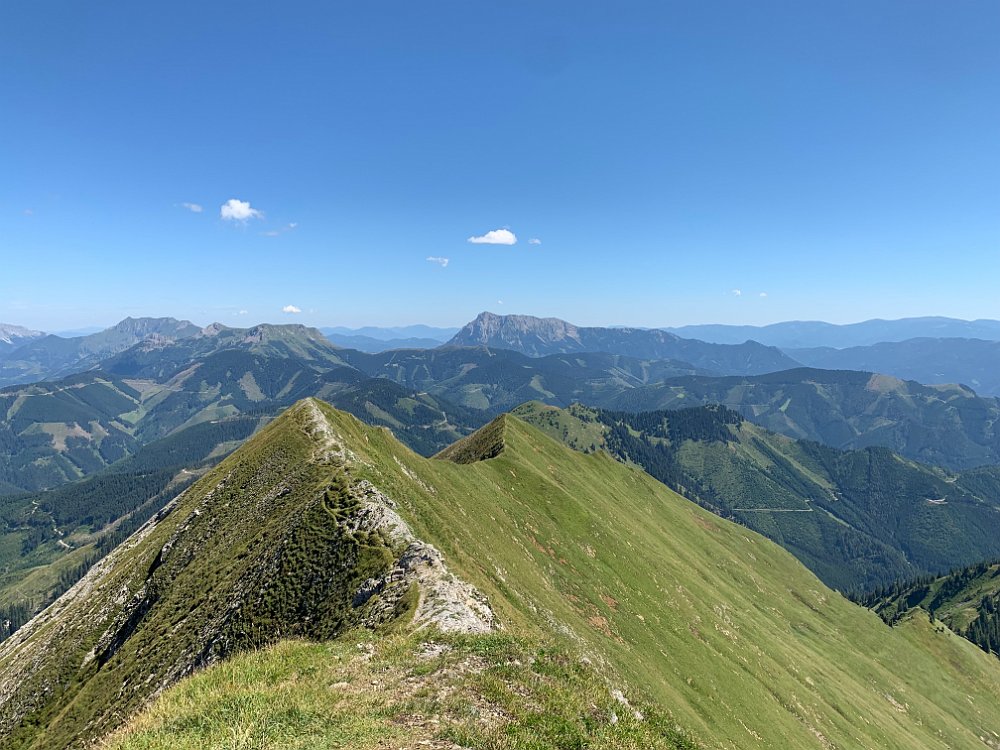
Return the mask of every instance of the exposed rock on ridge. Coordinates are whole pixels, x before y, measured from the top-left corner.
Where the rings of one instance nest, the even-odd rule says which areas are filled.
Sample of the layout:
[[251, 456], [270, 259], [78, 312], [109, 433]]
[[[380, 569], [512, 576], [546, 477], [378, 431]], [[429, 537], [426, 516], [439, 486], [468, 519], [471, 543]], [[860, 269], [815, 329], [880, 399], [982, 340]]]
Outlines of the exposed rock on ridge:
[[44, 730], [43, 748], [81, 747], [118, 725], [147, 700], [189, 673], [237, 652], [260, 647], [288, 637], [328, 639], [354, 627], [379, 628], [394, 622], [449, 631], [484, 632], [499, 626], [483, 595], [451, 574], [438, 550], [417, 538], [386, 495], [368, 481], [353, 476], [365, 469], [341, 432], [314, 400], [306, 400], [291, 408], [203, 480], [186, 491], [51, 606], [0, 647], [0, 747], [32, 746]]

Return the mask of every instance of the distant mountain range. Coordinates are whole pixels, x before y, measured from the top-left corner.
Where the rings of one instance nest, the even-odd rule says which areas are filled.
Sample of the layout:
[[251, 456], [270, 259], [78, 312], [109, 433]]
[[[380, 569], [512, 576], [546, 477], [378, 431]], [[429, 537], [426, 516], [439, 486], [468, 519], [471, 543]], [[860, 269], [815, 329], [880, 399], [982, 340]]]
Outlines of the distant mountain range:
[[961, 383], [984, 395], [1000, 395], [1000, 341], [953, 338], [918, 338], [899, 342], [890, 342], [844, 349], [823, 348], [813, 349], [789, 349], [786, 353], [808, 366], [830, 369], [861, 370], [883, 373], [928, 384], [945, 383]]
[[188, 321], [182, 321], [171, 318], [127, 318], [114, 326], [98, 333], [67, 339], [52, 335], [37, 337], [0, 357], [0, 385], [33, 382], [91, 369], [104, 360], [143, 341], [158, 342], [169, 342], [196, 335], [201, 329]]
[[0, 355], [14, 350], [34, 340], [46, 335], [41, 332], [31, 330], [20, 326], [4, 324], [0, 324]]
[[797, 362], [777, 349], [750, 341], [735, 345], [714, 344], [691, 339], [684, 339], [665, 331], [640, 329], [580, 327], [556, 318], [540, 318], [523, 315], [501, 315], [485, 312], [464, 327], [448, 342], [449, 346], [482, 346], [514, 350], [532, 357], [580, 352], [602, 352], [637, 358], [683, 361], [700, 369], [729, 374], [755, 374], [797, 367]]
[[327, 338], [336, 345], [361, 351], [373, 353], [396, 349], [411, 349], [434, 348], [447, 341], [458, 332], [459, 328], [443, 328], [419, 325], [398, 327], [365, 327], [354, 329], [342, 327], [329, 327], [320, 329]]
[[[196, 424], [244, 414], [271, 415], [298, 398], [318, 395], [370, 422], [390, 427], [417, 452], [431, 453], [501, 412], [533, 399], [564, 408], [574, 403], [633, 412], [721, 403], [766, 428], [799, 439], [813, 440], [844, 450], [884, 445], [907, 458], [959, 470], [1000, 461], [1000, 403], [958, 386], [930, 386], [869, 373], [798, 368], [760, 375], [720, 375], [686, 361], [584, 351], [532, 356], [507, 348], [445, 346], [371, 353], [335, 347], [319, 330], [299, 325], [261, 325], [245, 329], [214, 325], [202, 329], [175, 319], [129, 320], [107, 331], [79, 339], [37, 338], [0, 363], [0, 370], [32, 362], [50, 372], [72, 374], [0, 390], [0, 493], [42, 489], [92, 474], [151, 442]], [[772, 355], [777, 351], [756, 345], [725, 346], [679, 339], [663, 332], [619, 331], [609, 340], [626, 349], [678, 350], [719, 365], [723, 359], [740, 368], [734, 350]], [[500, 335], [486, 337], [510, 345], [508, 333], [533, 330], [529, 351], [576, 346], [611, 329], [580, 329], [560, 321], [499, 320]]]
[[346, 335], [334, 333], [325, 333], [327, 339], [338, 346], [371, 353], [378, 353], [389, 350], [408, 349], [428, 349], [440, 346], [442, 342], [435, 339], [423, 338], [380, 339], [361, 335]]
[[843, 348], [872, 345], [884, 342], [894, 342], [917, 338], [971, 338], [1000, 341], [1000, 321], [987, 319], [969, 321], [944, 317], [918, 317], [895, 320], [875, 319], [857, 323], [839, 325], [816, 321], [791, 321], [762, 326], [732, 325], [693, 325], [663, 329], [684, 337], [722, 344], [735, 344], [750, 340], [785, 349], [826, 347]]
[[603, 404], [608, 408], [638, 412], [713, 404], [725, 405], [765, 428], [798, 439], [813, 440], [837, 448], [849, 450], [883, 445], [913, 460], [959, 470], [1000, 461], [1000, 402], [993, 398], [981, 397], [968, 388], [954, 385], [931, 386], [868, 372], [840, 371], [801, 368], [751, 377], [681, 377], [621, 392]]
[[442, 343], [454, 336], [460, 329], [456, 327], [436, 327], [417, 324], [413, 325], [396, 327], [377, 327], [369, 326], [358, 328], [349, 328], [340, 326], [321, 328], [320, 330], [326, 335], [359, 336], [382, 341], [389, 341], [405, 339], [420, 339], [433, 340]]

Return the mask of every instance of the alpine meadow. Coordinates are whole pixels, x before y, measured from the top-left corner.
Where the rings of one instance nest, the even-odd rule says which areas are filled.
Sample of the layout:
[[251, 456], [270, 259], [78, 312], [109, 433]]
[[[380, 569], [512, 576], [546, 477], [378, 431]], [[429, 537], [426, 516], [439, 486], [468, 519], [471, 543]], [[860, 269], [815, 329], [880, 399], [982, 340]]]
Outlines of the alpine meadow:
[[59, 0], [0, 8], [0, 305], [0, 748], [20, 750], [1000, 750], [1000, 311], [997, 307], [1000, 170], [1000, 7], [990, 2], [706, 3], [347, 3], [81, 4]]

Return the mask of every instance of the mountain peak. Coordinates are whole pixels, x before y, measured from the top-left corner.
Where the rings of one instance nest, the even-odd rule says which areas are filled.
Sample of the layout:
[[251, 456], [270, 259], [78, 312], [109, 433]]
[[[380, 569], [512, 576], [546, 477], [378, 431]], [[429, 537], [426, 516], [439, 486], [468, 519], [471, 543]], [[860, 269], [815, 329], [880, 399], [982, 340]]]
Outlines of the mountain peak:
[[231, 329], [230, 327], [218, 322], [214, 322], [200, 330], [198, 335], [205, 337], [212, 337]]
[[[198, 482], [174, 500], [149, 523], [119, 547], [52, 606], [0, 647], [0, 742], [17, 722], [34, 728], [31, 717], [43, 719], [46, 747], [65, 747], [108, 731], [152, 696], [185, 675], [241, 651], [259, 648], [284, 638], [330, 639], [354, 627], [377, 629], [398, 623], [405, 628], [484, 633], [498, 628], [498, 621], [482, 593], [450, 572], [442, 552], [417, 536], [397, 510], [396, 486], [378, 487], [362, 472], [368, 455], [402, 452], [400, 446], [346, 414], [311, 398], [297, 402]], [[80, 709], [59, 715], [46, 711], [60, 701], [74, 702]], [[115, 711], [108, 711], [100, 696], [115, 695]], [[62, 675], [77, 675], [68, 688]]]
[[497, 457], [503, 452], [506, 444], [506, 433], [508, 426], [506, 414], [499, 416], [473, 433], [459, 440], [437, 454], [435, 458], [461, 464], [469, 464], [487, 460]]
[[463, 347], [482, 346], [498, 349], [510, 349], [532, 357], [580, 352], [600, 352], [651, 360], [675, 360], [710, 372], [742, 375], [776, 371], [798, 366], [797, 362], [777, 349], [751, 341], [736, 345], [719, 345], [692, 339], [683, 339], [670, 332], [654, 329], [583, 327], [555, 318], [541, 318], [525, 315], [499, 315], [489, 312], [483, 312], [459, 331], [446, 345]]
[[8, 351], [31, 341], [42, 337], [46, 335], [45, 333], [33, 330], [17, 325], [0, 323], [0, 352]]
[[559, 318], [542, 318], [526, 315], [500, 315], [487, 311], [482, 313], [460, 331], [452, 341], [460, 337], [468, 341], [489, 345], [497, 340], [514, 343], [526, 335], [532, 335], [549, 342], [569, 339], [579, 341], [578, 327]]
[[170, 317], [140, 317], [136, 318], [127, 317], [107, 330], [131, 334], [141, 337], [153, 333], [164, 335], [186, 336], [193, 335], [200, 329], [188, 320], [180, 320]]

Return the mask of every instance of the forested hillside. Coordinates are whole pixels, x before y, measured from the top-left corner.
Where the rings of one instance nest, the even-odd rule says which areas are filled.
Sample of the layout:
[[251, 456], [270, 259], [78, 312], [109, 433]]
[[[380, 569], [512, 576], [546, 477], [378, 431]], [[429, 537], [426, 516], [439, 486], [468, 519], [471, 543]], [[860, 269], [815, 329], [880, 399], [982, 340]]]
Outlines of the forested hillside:
[[1000, 404], [995, 398], [981, 397], [969, 388], [956, 385], [929, 386], [869, 372], [823, 370], [800, 368], [753, 377], [681, 377], [625, 391], [601, 405], [607, 408], [632, 411], [672, 409], [715, 403], [732, 408], [748, 419], [768, 429], [798, 439], [814, 440], [836, 448], [851, 449], [881, 446], [923, 463], [961, 469], [1000, 462]]

